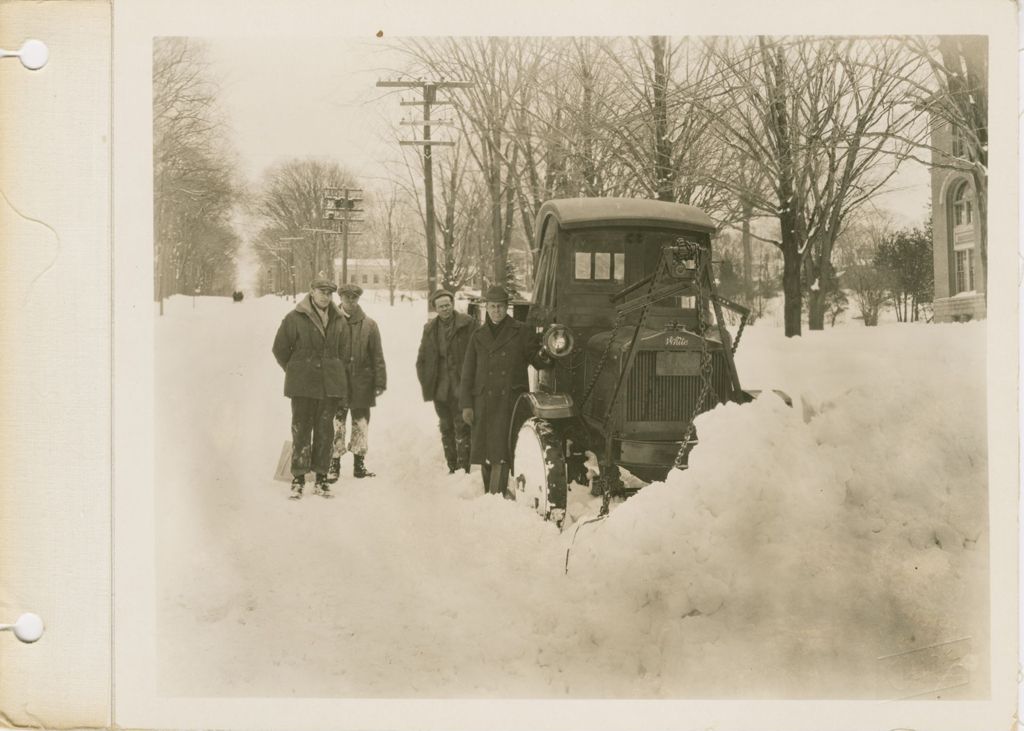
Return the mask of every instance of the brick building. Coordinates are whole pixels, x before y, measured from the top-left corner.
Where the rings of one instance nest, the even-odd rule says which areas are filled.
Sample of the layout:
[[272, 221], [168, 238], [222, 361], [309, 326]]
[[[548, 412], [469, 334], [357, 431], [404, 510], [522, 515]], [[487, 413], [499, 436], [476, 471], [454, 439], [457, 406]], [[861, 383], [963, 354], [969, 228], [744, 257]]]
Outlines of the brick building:
[[967, 169], [959, 170], [955, 168], [956, 158], [965, 156], [964, 146], [955, 130], [945, 123], [935, 123], [932, 128], [933, 165], [931, 172], [935, 296], [934, 303], [934, 322], [964, 321], [986, 317], [986, 273], [981, 254], [981, 223], [975, 198], [972, 179]]

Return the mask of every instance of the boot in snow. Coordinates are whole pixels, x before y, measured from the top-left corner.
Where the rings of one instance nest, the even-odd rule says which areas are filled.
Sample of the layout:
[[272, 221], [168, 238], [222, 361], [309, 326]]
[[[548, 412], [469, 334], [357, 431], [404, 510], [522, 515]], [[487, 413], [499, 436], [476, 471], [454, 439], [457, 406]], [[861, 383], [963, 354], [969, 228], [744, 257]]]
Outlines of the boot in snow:
[[326, 477], [328, 483], [333, 483], [337, 482], [340, 476], [340, 457], [335, 457], [331, 459], [329, 468]]
[[303, 489], [305, 484], [305, 475], [300, 475], [298, 476], [294, 476], [291, 485], [291, 494], [288, 499], [294, 500], [298, 500], [302, 498]]
[[446, 433], [442, 433], [442, 445], [445, 458], [450, 474], [454, 473], [458, 465], [458, 460], [456, 444], [454, 436], [451, 432]]
[[314, 493], [324, 498], [332, 498], [335, 496], [330, 491], [330, 483], [329, 474], [317, 473], [315, 482]]
[[364, 456], [360, 455], [354, 455], [353, 476], [357, 478], [374, 477], [375, 473], [370, 472], [366, 469], [364, 461]]

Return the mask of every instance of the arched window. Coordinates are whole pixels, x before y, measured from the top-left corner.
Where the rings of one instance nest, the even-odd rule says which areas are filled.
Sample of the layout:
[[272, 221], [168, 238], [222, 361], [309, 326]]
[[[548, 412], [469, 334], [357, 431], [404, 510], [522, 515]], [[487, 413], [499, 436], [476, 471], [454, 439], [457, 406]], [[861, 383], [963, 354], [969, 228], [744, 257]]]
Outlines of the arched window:
[[952, 220], [951, 245], [953, 257], [954, 293], [969, 292], [975, 290], [974, 265], [974, 243], [975, 239], [974, 222], [974, 198], [969, 182], [965, 180], [954, 187], [951, 196]]
[[955, 190], [953, 198], [954, 224], [956, 226], [968, 225], [973, 223], [973, 198], [968, 183], [964, 180]]

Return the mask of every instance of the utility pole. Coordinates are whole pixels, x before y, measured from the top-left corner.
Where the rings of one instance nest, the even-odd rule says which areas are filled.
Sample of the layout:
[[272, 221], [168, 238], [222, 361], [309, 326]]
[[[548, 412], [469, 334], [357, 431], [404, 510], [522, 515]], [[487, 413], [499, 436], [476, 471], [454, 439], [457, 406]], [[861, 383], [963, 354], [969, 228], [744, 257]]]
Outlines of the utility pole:
[[337, 188], [332, 187], [325, 190], [324, 195], [324, 219], [330, 221], [339, 221], [340, 231], [332, 229], [328, 232], [342, 235], [342, 263], [341, 284], [348, 283], [347, 267], [349, 234], [357, 235], [360, 231], [351, 232], [351, 223], [363, 222], [364, 218], [353, 218], [353, 214], [363, 213], [364, 209], [356, 207], [363, 199], [363, 190], [345, 187]]
[[295, 259], [294, 242], [304, 240], [305, 237], [298, 236], [300, 237], [285, 237], [277, 239], [279, 243], [289, 243], [290, 262], [289, 266], [292, 289], [292, 296], [293, 302], [296, 301], [297, 295], [295, 272]]
[[423, 166], [425, 205], [427, 254], [427, 288], [430, 293], [437, 289], [437, 280], [436, 230], [433, 191], [432, 146], [453, 146], [455, 142], [431, 139], [431, 126], [442, 126], [448, 122], [431, 121], [431, 106], [452, 103], [447, 100], [438, 100], [437, 89], [465, 88], [472, 87], [473, 82], [455, 81], [417, 81], [378, 81], [376, 87], [409, 88], [420, 89], [423, 97], [422, 101], [401, 101], [400, 106], [422, 106], [423, 118], [408, 123], [423, 126], [423, 138], [419, 140], [400, 140], [400, 145], [423, 146]]

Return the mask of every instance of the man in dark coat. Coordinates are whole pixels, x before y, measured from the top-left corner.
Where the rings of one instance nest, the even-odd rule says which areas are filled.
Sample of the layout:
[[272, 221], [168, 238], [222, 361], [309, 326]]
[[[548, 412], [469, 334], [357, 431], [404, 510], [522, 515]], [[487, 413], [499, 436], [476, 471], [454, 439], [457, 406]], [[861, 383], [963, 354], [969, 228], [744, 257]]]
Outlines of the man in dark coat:
[[[347, 450], [353, 453], [353, 476], [359, 478], [375, 476], [365, 468], [365, 458], [368, 448], [368, 425], [371, 407], [376, 406], [376, 400], [386, 389], [386, 369], [378, 326], [375, 321], [365, 315], [358, 302], [363, 290], [358, 285], [350, 283], [341, 286], [338, 290], [341, 302], [340, 350], [347, 377], [348, 390], [346, 402], [338, 409], [334, 422], [335, 434], [333, 455], [328, 476], [329, 480], [336, 481], [340, 473], [340, 458]], [[346, 423], [351, 413], [351, 439], [346, 445]]]
[[429, 299], [438, 314], [424, 325], [417, 358], [416, 368], [424, 400], [433, 403], [438, 418], [443, 450], [450, 474], [461, 468], [470, 472], [470, 426], [463, 420], [459, 403], [459, 388], [462, 366], [470, 337], [477, 327], [475, 321], [467, 315], [454, 310], [454, 294], [442, 289], [433, 293]]
[[275, 358], [285, 372], [284, 395], [291, 399], [292, 413], [291, 429], [292, 435], [292, 500], [301, 498], [307, 472], [311, 470], [316, 473], [315, 491], [325, 497], [332, 497], [327, 479], [334, 436], [333, 419], [348, 393], [347, 375], [341, 359], [341, 328], [342, 314], [330, 297], [337, 286], [325, 277], [313, 281], [310, 292], [282, 321], [275, 338], [272, 350]]
[[528, 365], [543, 369], [551, 365], [540, 349], [539, 337], [527, 326], [507, 316], [508, 296], [503, 288], [496, 286], [488, 289], [484, 298], [486, 302], [486, 321], [471, 337], [463, 365], [460, 388], [460, 403], [464, 421], [472, 426], [471, 462], [480, 464], [485, 488], [488, 492], [506, 493], [510, 459], [508, 441], [512, 409], [518, 397], [529, 389]]

